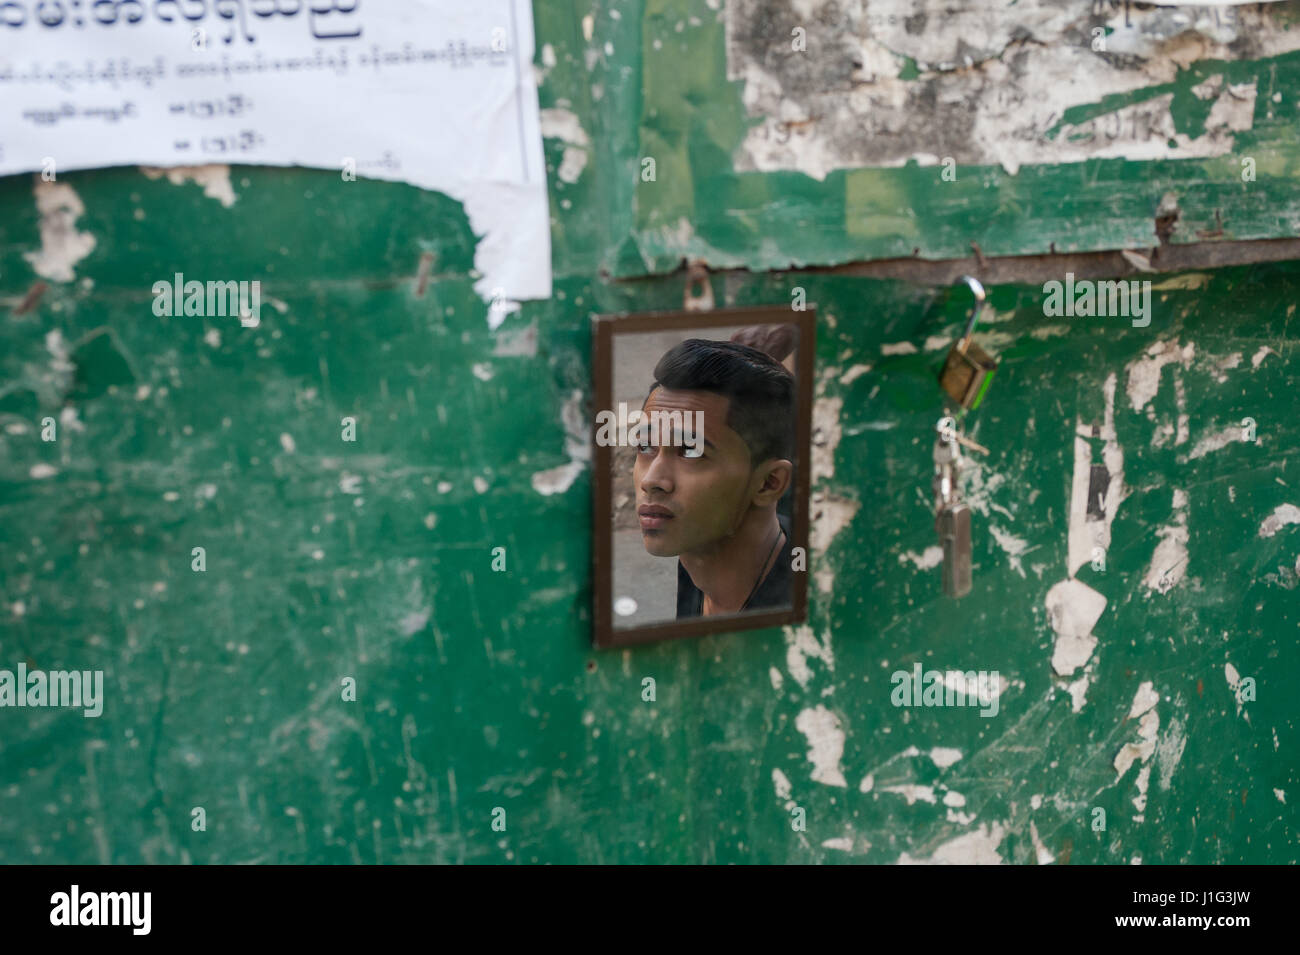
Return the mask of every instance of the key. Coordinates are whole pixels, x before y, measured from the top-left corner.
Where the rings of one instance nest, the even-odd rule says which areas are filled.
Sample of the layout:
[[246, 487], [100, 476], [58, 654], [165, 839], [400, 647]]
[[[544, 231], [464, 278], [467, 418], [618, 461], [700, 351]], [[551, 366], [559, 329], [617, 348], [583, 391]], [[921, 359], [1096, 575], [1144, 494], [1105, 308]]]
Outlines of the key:
[[936, 524], [943, 552], [942, 577], [944, 595], [958, 598], [966, 595], [972, 590], [972, 563], [971, 514], [969, 506], [963, 501], [957, 500], [944, 505], [937, 515]]

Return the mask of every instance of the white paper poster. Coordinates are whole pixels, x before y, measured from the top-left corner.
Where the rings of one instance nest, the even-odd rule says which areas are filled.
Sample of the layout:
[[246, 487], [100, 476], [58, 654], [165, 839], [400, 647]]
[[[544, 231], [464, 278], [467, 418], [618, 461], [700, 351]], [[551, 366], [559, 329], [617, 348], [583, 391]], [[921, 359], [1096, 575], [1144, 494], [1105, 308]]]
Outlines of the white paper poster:
[[134, 164], [160, 166], [235, 163], [307, 166], [339, 170], [342, 189], [350, 175], [407, 182], [461, 199], [478, 243], [476, 289], [484, 298], [535, 299], [551, 294], [549, 214], [534, 73], [532, 12], [528, 0], [3, 0], [0, 4], [0, 175]]

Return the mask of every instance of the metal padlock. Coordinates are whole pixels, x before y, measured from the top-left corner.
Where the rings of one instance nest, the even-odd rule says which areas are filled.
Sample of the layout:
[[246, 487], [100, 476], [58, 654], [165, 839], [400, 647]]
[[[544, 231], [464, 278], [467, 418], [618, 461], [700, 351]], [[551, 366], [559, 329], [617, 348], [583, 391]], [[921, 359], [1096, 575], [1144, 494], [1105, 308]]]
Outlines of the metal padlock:
[[977, 344], [972, 341], [973, 332], [985, 299], [985, 292], [978, 280], [969, 276], [961, 276], [975, 294], [976, 299], [962, 336], [950, 349], [939, 377], [941, 387], [954, 401], [967, 410], [974, 410], [981, 402], [998, 363]]

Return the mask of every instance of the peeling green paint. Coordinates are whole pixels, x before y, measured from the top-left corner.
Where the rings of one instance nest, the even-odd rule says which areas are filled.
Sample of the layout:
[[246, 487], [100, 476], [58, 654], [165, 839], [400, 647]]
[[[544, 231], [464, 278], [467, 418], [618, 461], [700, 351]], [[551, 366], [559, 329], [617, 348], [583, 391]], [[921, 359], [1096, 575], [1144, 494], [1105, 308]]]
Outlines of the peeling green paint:
[[[556, 283], [552, 300], [526, 303], [493, 333], [472, 287], [473, 235], [457, 202], [409, 187], [305, 170], [235, 168], [233, 207], [127, 168], [68, 174], [97, 243], [69, 283], [53, 283], [28, 313], [13, 313], [36, 279], [24, 255], [41, 245], [30, 176], [0, 178], [0, 663], [104, 669], [104, 716], [0, 709], [0, 859], [9, 862], [895, 862], [905, 858], [1118, 863], [1296, 862], [1297, 731], [1290, 691], [1300, 673], [1300, 524], [1265, 525], [1285, 505], [1300, 505], [1300, 435], [1295, 427], [1297, 263], [1243, 267], [1156, 281], [1150, 327], [1115, 318], [1046, 319], [1037, 287], [994, 286], [977, 336], [1001, 359], [996, 385], [967, 427], [991, 452], [966, 479], [975, 510], [975, 591], [956, 605], [941, 596], [929, 494], [938, 366], [969, 302], [951, 290], [851, 277], [764, 272], [780, 263], [841, 261], [867, 254], [965, 254], [972, 238], [989, 254], [1148, 243], [1158, 196], [1177, 191], [1190, 227], [1220, 211], [1231, 234], [1281, 234], [1295, 195], [1268, 170], [1252, 190], [1230, 180], [1228, 158], [1198, 163], [1101, 161], [1005, 174], [965, 168], [949, 193], [922, 167], [835, 173], [820, 183], [794, 173], [731, 175], [726, 159], [743, 122], [714, 45], [641, 90], [642, 33], [716, 45], [720, 29], [703, 3], [594, 5], [591, 44], [573, 10], [538, 7], [538, 42], [557, 57], [541, 87], [542, 108], [571, 108], [591, 141], [592, 159], [574, 184], [555, 179], [564, 144], [548, 139]], [[615, 282], [697, 252], [756, 270], [711, 279], [719, 305], [786, 303], [797, 284], [818, 307], [818, 397], [831, 473], [813, 487], [829, 549], [813, 555], [809, 625], [598, 654], [590, 650], [589, 471], [560, 494], [540, 495], [532, 476], [571, 462], [562, 411], [590, 394], [590, 314], [679, 307], [681, 278]], [[1052, 669], [1054, 634], [1046, 594], [1065, 577], [1077, 426], [1105, 422], [1109, 377], [1124, 487], [1103, 572], [1084, 564], [1076, 578], [1106, 598], [1081, 708]], [[265, 309], [262, 327], [152, 315], [150, 282], [174, 273], [259, 276], [285, 311]], [[997, 671], [1007, 684], [992, 719], [971, 709], [893, 707], [891, 674], [914, 666]], [[1183, 521], [1188, 555], [1179, 582], [1165, 593], [1144, 585], [1163, 531]], [[1194, 351], [1160, 367], [1153, 395], [1135, 410], [1127, 392], [1134, 370], [1164, 343]], [[676, 180], [639, 181], [643, 126], [652, 109]], [[1194, 451], [1250, 416], [1258, 440]], [[1259, 169], [1293, 168], [1294, 148], [1269, 140]], [[1235, 701], [1227, 667], [1258, 684], [1254, 702]], [[418, 261], [432, 251], [432, 281], [417, 295]], [[59, 419], [59, 441], [39, 441], [42, 417]], [[340, 442], [341, 417], [357, 417], [358, 442]], [[341, 677], [357, 678], [357, 703], [340, 700]], [[508, 572], [492, 572], [492, 547], [507, 548]], [[193, 806], [206, 807], [208, 831], [189, 829]], [[207, 572], [190, 570], [193, 546], [207, 548]], [[1114, 763], [1131, 743], [1139, 753], [1121, 777]], [[1130, 719], [1147, 682], [1158, 701]], [[806, 810], [807, 831], [791, 830], [791, 807]], [[641, 699], [643, 677], [657, 679], [657, 701]], [[493, 808], [507, 809], [507, 831], [491, 830]], [[704, 26], [674, 30], [694, 12]]]

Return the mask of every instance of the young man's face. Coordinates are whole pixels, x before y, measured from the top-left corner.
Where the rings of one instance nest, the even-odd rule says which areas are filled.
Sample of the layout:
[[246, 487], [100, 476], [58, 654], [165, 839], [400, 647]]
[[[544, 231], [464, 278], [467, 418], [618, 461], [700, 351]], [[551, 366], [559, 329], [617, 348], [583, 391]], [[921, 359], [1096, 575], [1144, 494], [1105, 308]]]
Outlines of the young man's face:
[[[703, 412], [703, 436], [685, 440], [661, 426], [658, 445], [640, 444], [633, 469], [638, 518], [647, 552], [656, 556], [675, 556], [685, 552], [704, 552], [737, 529], [765, 479], [762, 470], [755, 474], [746, 442], [726, 425], [729, 398], [709, 392], [656, 387], [646, 401], [640, 425], [644, 430], [654, 412], [681, 412], [677, 418], [691, 428], [698, 421], [695, 412]], [[672, 516], [647, 515], [646, 509], [665, 508]]]

